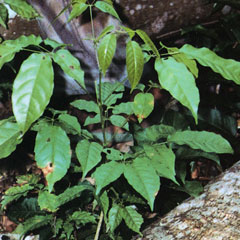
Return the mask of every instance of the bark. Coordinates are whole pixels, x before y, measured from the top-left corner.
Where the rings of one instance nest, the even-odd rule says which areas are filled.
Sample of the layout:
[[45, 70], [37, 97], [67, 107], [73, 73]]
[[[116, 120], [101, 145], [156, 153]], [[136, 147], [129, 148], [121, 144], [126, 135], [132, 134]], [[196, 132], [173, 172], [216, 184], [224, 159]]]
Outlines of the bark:
[[240, 160], [232, 167], [205, 186], [203, 194], [196, 198], [189, 198], [173, 210], [143, 231], [143, 237], [136, 237], [132, 240], [158, 240], [156, 239], [167, 240], [225, 240], [229, 239], [234, 240], [240, 240], [240, 183]]

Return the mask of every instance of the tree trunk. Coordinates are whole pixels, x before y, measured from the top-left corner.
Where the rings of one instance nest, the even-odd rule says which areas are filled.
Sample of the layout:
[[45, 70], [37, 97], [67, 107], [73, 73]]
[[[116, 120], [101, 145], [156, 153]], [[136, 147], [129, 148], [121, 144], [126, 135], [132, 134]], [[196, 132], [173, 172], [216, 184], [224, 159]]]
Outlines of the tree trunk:
[[236, 240], [240, 240], [240, 160], [232, 167], [205, 186], [203, 194], [196, 198], [189, 198], [156, 222], [152, 224], [146, 229], [143, 232], [143, 237], [136, 237], [132, 240], [158, 240], [156, 239], [165, 240]]

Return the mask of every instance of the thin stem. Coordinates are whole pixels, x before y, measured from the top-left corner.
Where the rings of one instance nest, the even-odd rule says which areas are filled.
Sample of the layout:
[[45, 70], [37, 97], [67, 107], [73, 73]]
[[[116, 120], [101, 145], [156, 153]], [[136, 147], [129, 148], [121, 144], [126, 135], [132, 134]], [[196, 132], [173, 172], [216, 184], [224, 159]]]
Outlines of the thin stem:
[[101, 128], [102, 130], [103, 137], [103, 141], [104, 147], [107, 143], [106, 138], [105, 125], [105, 121], [104, 116], [105, 118], [104, 114], [102, 100], [102, 74], [100, 70], [99, 73], [99, 82], [98, 93], [99, 97], [97, 98], [100, 111]]
[[101, 212], [98, 224], [96, 233], [94, 239], [94, 240], [98, 240], [99, 238], [99, 236], [100, 232], [103, 219], [104, 215], [103, 216], [103, 211], [101, 211]]

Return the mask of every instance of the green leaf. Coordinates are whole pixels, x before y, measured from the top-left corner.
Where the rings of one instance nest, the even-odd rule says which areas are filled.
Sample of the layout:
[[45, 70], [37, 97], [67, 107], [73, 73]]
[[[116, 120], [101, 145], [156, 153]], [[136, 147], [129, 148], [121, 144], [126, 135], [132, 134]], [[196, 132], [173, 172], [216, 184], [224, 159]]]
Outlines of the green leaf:
[[94, 6], [96, 7], [103, 12], [107, 13], [115, 17], [120, 21], [121, 21], [117, 13], [111, 4], [108, 3], [103, 1], [97, 1]]
[[125, 222], [128, 227], [135, 232], [139, 233], [141, 235], [140, 229], [143, 222], [143, 219], [141, 215], [131, 206], [128, 206], [124, 208], [121, 208], [121, 215]]
[[33, 189], [34, 189], [34, 186], [31, 186], [30, 184], [26, 184], [22, 186], [18, 186], [12, 187], [7, 190], [2, 198], [1, 205], [1, 209], [3, 209], [10, 203], [17, 200], [21, 197], [23, 196], [26, 197], [28, 192]]
[[40, 192], [38, 198], [38, 203], [41, 209], [42, 210], [46, 210], [52, 212], [56, 212], [59, 208], [59, 207], [68, 202], [76, 198], [80, 197], [83, 192], [87, 190], [92, 191], [94, 190], [93, 187], [86, 185], [78, 185], [76, 186], [67, 188], [64, 192], [58, 195], [55, 195], [45, 191]]
[[121, 212], [122, 208], [118, 205], [117, 204], [113, 204], [112, 208], [109, 210], [108, 219], [108, 223], [110, 224], [108, 224], [110, 228], [110, 231], [113, 233], [116, 228], [118, 227], [121, 222], [123, 217], [122, 216]]
[[147, 118], [153, 110], [154, 106], [154, 98], [152, 94], [150, 93], [138, 93], [134, 98], [133, 107], [134, 113], [137, 117], [140, 124], [143, 120], [143, 119]]
[[101, 160], [101, 154], [103, 150], [103, 147], [99, 144], [95, 142], [90, 142], [86, 140], [81, 140], [77, 145], [76, 150], [76, 154], [79, 162], [80, 162], [83, 172], [83, 176], [81, 177], [85, 178], [85, 177], [89, 171], [95, 167]]
[[113, 31], [114, 30], [114, 26], [112, 25], [108, 25], [107, 27], [103, 29], [103, 30], [96, 39], [96, 42], [99, 42], [101, 38], [102, 38], [107, 34]]
[[119, 178], [123, 172], [123, 165], [114, 161], [111, 161], [111, 162], [103, 164], [99, 167], [96, 170], [93, 174], [92, 177], [95, 179], [96, 183], [96, 194], [99, 194], [102, 188], [113, 182]]
[[31, 5], [29, 4], [24, 0], [4, 0], [5, 3], [9, 5], [11, 9], [22, 17], [28, 19], [32, 19], [38, 17], [39, 15]]
[[128, 115], [132, 115], [134, 113], [133, 108], [133, 102], [128, 102], [124, 103], [125, 102], [121, 103], [118, 105], [114, 106], [113, 110], [113, 114], [119, 114], [123, 113]]
[[39, 205], [41, 210], [45, 210], [51, 212], [55, 212], [57, 211], [59, 206], [58, 205], [57, 196], [48, 192], [49, 191], [41, 191], [38, 196], [38, 203]]
[[57, 201], [58, 199], [58, 206], [60, 206], [76, 198], [78, 198], [87, 191], [93, 192], [94, 190], [94, 188], [90, 185], [89, 185], [82, 183], [81, 185], [77, 185], [72, 187], [68, 187], [64, 192], [59, 195], [58, 196]]
[[88, 223], [96, 223], [96, 219], [95, 216], [92, 215], [92, 213], [84, 211], [76, 211], [69, 217], [70, 221], [72, 221], [76, 222], [77, 225], [86, 225]]
[[152, 51], [156, 56], [156, 57], [160, 58], [160, 55], [155, 45], [146, 33], [142, 30], [138, 30], [140, 29], [136, 30], [136, 32], [141, 38], [147, 46], [149, 46]]
[[128, 132], [129, 130], [129, 125], [126, 118], [122, 116], [118, 115], [112, 115], [109, 120], [110, 120], [113, 125], [126, 129]]
[[98, 58], [99, 63], [101, 71], [103, 72], [103, 75], [105, 75], [107, 70], [111, 63], [115, 53], [116, 49], [117, 40], [115, 34], [108, 34], [102, 39], [97, 50]]
[[224, 133], [225, 135], [236, 136], [237, 134], [237, 125], [236, 118], [233, 118], [235, 117], [229, 115], [225, 115], [223, 111], [220, 111], [216, 109], [201, 109], [199, 113], [199, 122], [205, 125], [206, 123], [206, 129], [212, 128], [216, 129], [216, 132]]
[[42, 42], [42, 38], [40, 36], [36, 36], [32, 34], [28, 36], [23, 35], [18, 38], [14, 40], [7, 40], [2, 43], [3, 45], [10, 46], [18, 46], [18, 47], [23, 49], [24, 48], [31, 45], [37, 46]]
[[61, 67], [64, 72], [75, 80], [76, 80], [79, 85], [84, 89], [86, 89], [86, 87], [84, 81], [84, 73], [82, 69], [81, 68], [80, 63], [77, 58], [74, 57], [68, 50], [64, 49], [61, 49], [59, 50], [53, 54], [53, 60]]
[[125, 167], [124, 171], [124, 175], [130, 185], [140, 194], [147, 200], [152, 211], [155, 198], [159, 190], [160, 186], [160, 181], [158, 175], [157, 175], [155, 170], [152, 166], [148, 158], [135, 158], [132, 164], [127, 164]]
[[106, 157], [108, 160], [115, 161], [123, 160], [123, 156], [122, 152], [116, 149], [112, 148], [106, 148], [102, 151], [105, 153], [106, 153]]
[[168, 178], [177, 184], [178, 184], [175, 178], [176, 173], [175, 172], [175, 156], [172, 150], [165, 145], [159, 144], [155, 144], [153, 145], [144, 145], [144, 150], [147, 156], [150, 160], [152, 164], [152, 165], [157, 172], [160, 177]]
[[199, 94], [198, 89], [195, 82], [194, 76], [191, 74], [183, 63], [176, 62], [171, 56], [167, 59], [163, 59], [161, 60], [157, 58], [155, 62], [155, 69], [158, 74], [158, 78], [160, 83], [163, 88], [169, 91], [172, 96], [176, 99], [183, 105], [187, 107], [192, 113], [195, 119], [196, 124], [197, 122], [197, 114], [199, 101]]
[[43, 113], [50, 100], [53, 90], [53, 69], [51, 60], [49, 56], [42, 54], [37, 54], [33, 53], [28, 59], [23, 62], [16, 78], [13, 85], [12, 101], [13, 109], [14, 114], [20, 129], [24, 132], [26, 132], [33, 122], [39, 118]]
[[120, 26], [129, 36], [130, 40], [131, 39], [135, 36], [135, 30], [133, 30], [125, 26]]
[[71, 103], [71, 105], [80, 110], [84, 110], [88, 112], [91, 112], [100, 113], [100, 111], [98, 105], [93, 101], [89, 101], [81, 99], [77, 100], [75, 100], [75, 101]]
[[26, 219], [32, 217], [36, 215], [41, 214], [41, 211], [39, 207], [37, 202], [37, 198], [30, 197], [25, 197], [8, 207], [7, 214], [9, 219], [14, 222], [19, 222], [20, 219]]
[[16, 228], [14, 232], [19, 234], [23, 235], [30, 231], [40, 228], [44, 226], [49, 225], [54, 221], [53, 216], [54, 215], [36, 215], [36, 216], [29, 218], [22, 224], [19, 224], [17, 228]]
[[39, 36], [37, 37], [33, 35], [25, 36], [24, 35], [14, 40], [7, 40], [1, 43], [0, 46], [0, 70], [6, 62], [9, 62], [14, 58], [15, 54], [24, 48], [30, 45], [38, 45], [40, 44], [42, 40]]
[[35, 155], [35, 159], [38, 165], [42, 170], [46, 172], [45, 176], [48, 183], [49, 192], [51, 192], [53, 188], [54, 183], [60, 180], [66, 174], [68, 169], [70, 165], [71, 156], [70, 141], [66, 134], [64, 130], [57, 126], [52, 126], [50, 125], [41, 129], [38, 133], [36, 139], [35, 150], [34, 148]]
[[43, 41], [45, 45], [49, 45], [50, 46], [54, 49], [61, 47], [65, 47], [66, 45], [67, 44], [59, 43], [57, 41], [47, 38], [45, 39], [43, 40], [45, 41]]
[[107, 223], [107, 214], [109, 207], [109, 199], [106, 191], [103, 191], [99, 198], [102, 210], [103, 210], [105, 222]]
[[201, 183], [198, 181], [185, 181], [185, 183], [183, 187], [182, 186], [178, 186], [170, 187], [176, 190], [188, 193], [191, 196], [196, 197], [200, 195], [203, 191], [203, 187]]
[[[173, 54], [172, 56], [176, 61], [181, 62], [186, 65], [186, 66], [189, 70], [194, 76], [196, 78], [198, 78], [198, 68], [195, 60], [191, 59], [188, 59], [186, 55], [183, 53], [176, 53], [178, 54]], [[170, 51], [168, 47], [168, 52], [170, 53], [174, 51], [174, 52], [178, 52], [180, 50], [177, 48], [171, 48], [171, 49]]]
[[[119, 82], [112, 83], [108, 82], [103, 82], [101, 86], [101, 98], [104, 105], [109, 106], [110, 106], [116, 103], [118, 99], [122, 98], [123, 94], [124, 88], [123, 84]], [[96, 93], [98, 100], [99, 98], [99, 84], [96, 89]]]
[[222, 153], [233, 153], [233, 150], [231, 146], [228, 141], [221, 136], [217, 134], [211, 132], [201, 131], [193, 131], [188, 130], [181, 132], [177, 132], [172, 135], [171, 134], [168, 138], [168, 142], [173, 142], [180, 145], [184, 145], [185, 144], [189, 146], [194, 149], [199, 149], [206, 152], [212, 152], [221, 154]]
[[4, 64], [11, 61], [14, 58], [15, 54], [21, 50], [21, 47], [17, 46], [11, 46], [10, 44], [10, 46], [2, 44], [0, 44], [0, 70]]
[[131, 85], [131, 90], [132, 90], [136, 87], [140, 80], [142, 75], [144, 64], [144, 58], [142, 50], [138, 43], [134, 41], [130, 41], [127, 43], [126, 50], [126, 61], [128, 77], [129, 81]]
[[79, 123], [77, 118], [74, 116], [72, 116], [68, 114], [60, 114], [58, 118], [58, 119], [61, 124], [63, 128], [67, 133], [74, 134], [74, 135], [76, 134], [80, 134], [81, 132], [81, 127]]
[[219, 156], [215, 153], [208, 153], [201, 150], [192, 149], [186, 146], [181, 146], [180, 148], [179, 146], [176, 152], [177, 159], [184, 159], [182, 160], [191, 159], [197, 159], [202, 158], [209, 159], [215, 162], [220, 166], [221, 166], [220, 160]]
[[6, 22], [7, 24], [8, 16], [8, 10], [5, 6], [4, 4], [0, 3], [0, 24], [6, 29], [7, 27]]
[[21, 133], [17, 124], [6, 120], [2, 120], [1, 122], [0, 120], [0, 158], [4, 158], [10, 155], [16, 148], [17, 144], [21, 143], [22, 139], [21, 138]]
[[97, 114], [93, 117], [88, 116], [86, 119], [84, 123], [84, 127], [85, 126], [92, 124], [96, 124], [101, 122], [100, 114]]
[[160, 139], [162, 138], [166, 138], [170, 135], [174, 133], [176, 130], [171, 126], [169, 126], [162, 124], [158, 125], [153, 125], [149, 127], [143, 129], [139, 131], [136, 131], [134, 137], [137, 141], [138, 143], [143, 142], [155, 142]]
[[88, 5], [83, 2], [77, 2], [72, 5], [72, 10], [67, 21], [67, 23], [71, 21], [72, 19], [77, 17], [81, 15], [88, 7]]
[[219, 56], [209, 49], [207, 48], [196, 48], [190, 45], [186, 44], [179, 51], [185, 53], [188, 57], [192, 59], [196, 59], [200, 64], [204, 66], [209, 67], [215, 72], [221, 74], [225, 79], [234, 81], [236, 84], [240, 84], [240, 62], [238, 62], [232, 59], [225, 59]]

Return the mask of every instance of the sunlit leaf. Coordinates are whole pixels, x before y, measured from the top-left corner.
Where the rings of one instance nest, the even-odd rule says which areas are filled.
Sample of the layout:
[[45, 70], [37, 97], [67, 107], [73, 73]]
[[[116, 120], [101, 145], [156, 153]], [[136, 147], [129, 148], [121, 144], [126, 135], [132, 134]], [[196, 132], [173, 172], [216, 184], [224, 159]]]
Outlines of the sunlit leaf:
[[80, 100], [76, 100], [70, 104], [80, 110], [84, 110], [88, 112], [91, 112], [100, 113], [99, 107], [98, 106], [95, 102], [91, 101], [89, 101], [82, 99], [78, 99]]
[[120, 21], [121, 21], [117, 13], [111, 4], [108, 3], [104, 1], [97, 1], [94, 6], [96, 7], [103, 12], [107, 13], [115, 17]]
[[0, 23], [6, 30], [7, 26], [6, 24], [7, 22], [8, 14], [8, 10], [5, 6], [4, 4], [0, 3]]
[[160, 181], [158, 175], [157, 175], [155, 170], [152, 166], [148, 158], [135, 158], [132, 164], [127, 164], [125, 167], [124, 171], [124, 175], [130, 185], [141, 195], [148, 201], [148, 203], [152, 210], [153, 210], [153, 206], [155, 198], [160, 188]]
[[194, 76], [189, 72], [186, 66], [182, 63], [178, 62], [171, 57], [167, 59], [156, 59], [155, 64], [155, 69], [157, 72], [159, 81], [162, 87], [163, 88], [169, 91], [172, 96], [176, 99], [183, 105], [187, 107], [192, 113], [194, 117], [196, 123], [197, 123], [197, 119], [198, 105], [200, 100], [199, 97], [199, 92], [195, 82]]
[[70, 22], [72, 19], [77, 17], [81, 15], [88, 7], [88, 5], [83, 2], [77, 2], [72, 5], [72, 10], [67, 21], [68, 22]]
[[115, 34], [108, 34], [102, 39], [97, 50], [99, 64], [102, 71], [105, 76], [107, 70], [111, 63], [116, 50], [117, 39]]
[[21, 137], [21, 133], [18, 125], [17, 124], [6, 120], [2, 120], [1, 122], [0, 120], [0, 158], [4, 158], [11, 154], [16, 148], [17, 144], [21, 143], [22, 139], [19, 137]]
[[70, 165], [71, 156], [70, 145], [70, 141], [66, 134], [64, 130], [57, 126], [52, 126], [50, 125], [41, 129], [38, 133], [36, 139], [35, 150], [34, 148], [35, 155], [35, 159], [39, 168], [41, 168], [46, 178], [48, 185], [49, 192], [51, 192], [54, 184], [65, 176]]
[[31, 5], [26, 2], [28, 1], [22, 0], [4, 0], [5, 3], [9, 5], [12, 10], [17, 13], [22, 17], [28, 19], [32, 19], [38, 17], [39, 15]]
[[143, 222], [143, 219], [141, 215], [131, 206], [128, 206], [124, 208], [121, 208], [121, 215], [125, 222], [128, 227], [135, 232], [139, 233], [141, 236], [140, 228]]
[[63, 128], [67, 133], [76, 134], [80, 134], [81, 132], [81, 127], [79, 123], [77, 118], [74, 116], [72, 116], [68, 114], [60, 114], [58, 118], [58, 119], [60, 122]]
[[172, 150], [165, 145], [159, 144], [154, 144], [152, 145], [144, 145], [144, 148], [145, 152], [154, 168], [157, 172], [160, 177], [164, 177], [170, 179], [176, 183], [177, 184], [178, 184], [175, 178], [176, 173], [175, 172], [175, 155]]
[[205, 48], [196, 48], [190, 45], [186, 44], [178, 51], [185, 53], [187, 57], [191, 58], [192, 59], [196, 59], [200, 64], [204, 66], [209, 67], [215, 72], [221, 74], [225, 79], [234, 81], [236, 84], [240, 84], [240, 62], [236, 61], [232, 59], [225, 59], [219, 56], [209, 49], [204, 47]]
[[101, 154], [103, 149], [101, 145], [95, 142], [90, 142], [86, 140], [81, 140], [77, 145], [76, 150], [76, 154], [79, 162], [80, 162], [83, 172], [83, 178], [85, 178], [85, 177], [89, 171], [95, 167], [101, 160]]
[[26, 132], [33, 122], [39, 118], [43, 113], [50, 100], [53, 90], [53, 69], [51, 60], [49, 56], [42, 54], [36, 54], [34, 53], [26, 60], [23, 63], [14, 82], [13, 87], [12, 100], [13, 112], [20, 129], [24, 132]]
[[180, 145], [184, 145], [185, 144], [189, 146], [194, 149], [198, 149], [202, 150], [206, 152], [212, 152], [221, 154], [222, 153], [233, 153], [233, 150], [231, 146], [228, 141], [221, 136], [217, 134], [211, 132], [201, 131], [193, 131], [188, 130], [181, 132], [177, 132], [173, 134], [168, 137], [168, 142], [173, 142]]
[[113, 233], [116, 228], [117, 227], [118, 227], [122, 220], [121, 209], [121, 207], [119, 205], [115, 204], [114, 203], [112, 207], [109, 211], [108, 218], [109, 225], [110, 227], [110, 231]]
[[96, 183], [96, 194], [99, 194], [102, 188], [113, 182], [119, 178], [123, 172], [123, 165], [114, 161], [113, 161], [103, 164], [99, 167], [96, 170], [93, 174], [93, 178], [95, 179]]
[[126, 50], [126, 61], [128, 77], [131, 87], [132, 90], [136, 87], [140, 80], [142, 75], [144, 64], [144, 58], [141, 47], [140, 47], [138, 43], [134, 41], [130, 41], [127, 43]]
[[61, 67], [64, 72], [78, 82], [78, 83], [83, 89], [87, 89], [86, 88], [84, 81], [84, 72], [81, 68], [80, 63], [77, 58], [74, 57], [68, 50], [64, 49], [61, 49], [56, 52], [55, 52], [53, 56], [53, 60]]
[[139, 35], [146, 45], [148, 45], [154, 54], [159, 58], [160, 58], [160, 55], [155, 45], [146, 33], [142, 30], [138, 29], [137, 31], [136, 29], [136, 33]]
[[152, 94], [150, 93], [138, 93], [134, 98], [133, 107], [134, 113], [137, 117], [140, 124], [145, 118], [147, 118], [153, 110], [154, 106], [154, 98]]
[[111, 123], [116, 126], [126, 129], [128, 132], [129, 130], [129, 126], [128, 122], [126, 118], [120, 115], [112, 115], [110, 118]]

